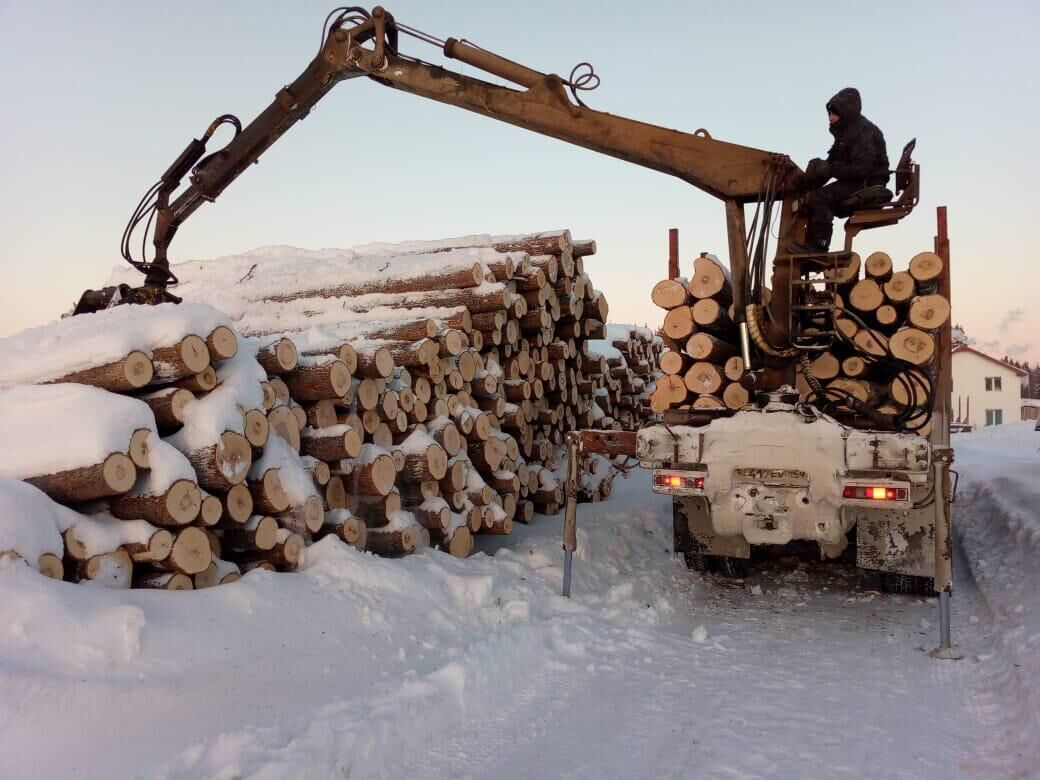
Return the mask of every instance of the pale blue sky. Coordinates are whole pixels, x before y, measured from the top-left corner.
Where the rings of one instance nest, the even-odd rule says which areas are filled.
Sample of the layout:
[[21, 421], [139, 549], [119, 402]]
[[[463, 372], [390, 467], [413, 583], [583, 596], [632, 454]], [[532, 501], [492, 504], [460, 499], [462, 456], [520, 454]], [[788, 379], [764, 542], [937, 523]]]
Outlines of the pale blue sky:
[[[566, 75], [579, 60], [592, 61], [604, 84], [585, 98], [591, 107], [683, 130], [705, 127], [717, 138], [789, 154], [803, 164], [829, 147], [824, 103], [841, 86], [859, 87], [865, 113], [885, 131], [891, 158], [915, 135], [923, 171], [922, 204], [904, 224], [864, 234], [856, 246], [862, 253], [884, 248], [902, 265], [917, 251], [931, 248], [936, 204], [950, 206], [955, 318], [988, 350], [1040, 361], [1040, 282], [1034, 238], [1037, 159], [1040, 2], [745, 2], [741, 3], [493, 2], [400, 0], [386, 6], [400, 21], [442, 37], [465, 38], [540, 70]], [[0, 2], [0, 76], [5, 107], [0, 148], [0, 261], [4, 268], [0, 335], [54, 318], [87, 287], [101, 286], [116, 263], [123, 226], [142, 193], [216, 114], [232, 112], [248, 123], [304, 67], [317, 49], [322, 21], [333, 2]], [[174, 261], [218, 256], [274, 243], [314, 248], [481, 233], [511, 233], [570, 227], [577, 237], [597, 239], [601, 251], [586, 266], [611, 303], [612, 319], [659, 325], [661, 313], [649, 304], [650, 288], [664, 275], [668, 227], [679, 227], [684, 268], [701, 249], [725, 254], [723, 208], [715, 199], [677, 180], [474, 115], [357, 80], [341, 84], [215, 203], [202, 206], [171, 246]], [[402, 50], [438, 62], [437, 50], [403, 37]]]

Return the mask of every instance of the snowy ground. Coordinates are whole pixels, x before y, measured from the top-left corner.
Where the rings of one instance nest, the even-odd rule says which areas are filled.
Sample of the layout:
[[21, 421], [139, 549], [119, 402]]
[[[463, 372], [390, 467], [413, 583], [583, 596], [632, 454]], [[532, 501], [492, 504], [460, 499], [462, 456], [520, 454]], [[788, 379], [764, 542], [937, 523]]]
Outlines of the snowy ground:
[[0, 745], [5, 777], [55, 776], [455, 777], [1026, 777], [1040, 774], [1040, 612], [1036, 595], [1040, 585], [1040, 435], [1022, 425], [956, 438], [962, 495], [956, 512], [961, 541], [954, 606], [954, 635], [966, 658], [956, 664], [927, 658], [937, 639], [935, 602], [878, 594], [872, 581], [848, 569], [789, 557], [759, 562], [746, 582], [701, 579], [671, 557], [670, 504], [650, 493], [644, 472], [617, 483], [610, 502], [582, 506], [573, 601], [557, 596], [562, 571], [557, 520], [542, 518], [510, 537], [480, 540], [485, 553], [462, 562], [432, 551], [401, 560], [374, 559], [328, 539], [308, 550], [307, 569], [298, 575], [252, 573], [236, 584], [190, 593], [105, 591], [46, 580], [20, 565], [0, 569]]

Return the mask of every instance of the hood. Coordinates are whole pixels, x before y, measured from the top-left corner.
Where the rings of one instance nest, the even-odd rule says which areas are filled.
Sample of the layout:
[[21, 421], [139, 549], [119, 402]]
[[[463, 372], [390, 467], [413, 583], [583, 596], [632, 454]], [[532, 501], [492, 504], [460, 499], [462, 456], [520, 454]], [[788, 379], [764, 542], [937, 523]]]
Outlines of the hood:
[[862, 107], [860, 94], [857, 89], [849, 87], [841, 90], [827, 102], [826, 107], [829, 112], [835, 114], [846, 123], [860, 117]]

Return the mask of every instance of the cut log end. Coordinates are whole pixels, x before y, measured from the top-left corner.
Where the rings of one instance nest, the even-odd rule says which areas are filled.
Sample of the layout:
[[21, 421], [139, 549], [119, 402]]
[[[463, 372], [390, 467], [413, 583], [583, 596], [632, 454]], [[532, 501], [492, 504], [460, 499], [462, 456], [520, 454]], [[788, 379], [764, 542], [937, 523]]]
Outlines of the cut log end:
[[53, 579], [60, 580], [64, 578], [64, 567], [61, 558], [52, 553], [44, 553], [38, 557], [37, 566], [38, 571], [45, 576]]
[[134, 431], [131, 437], [128, 449], [128, 454], [136, 467], [140, 469], [148, 469], [150, 466], [149, 453], [149, 441], [152, 434], [151, 429], [143, 428]]
[[206, 338], [206, 345], [213, 359], [222, 360], [229, 359], [237, 354], [238, 344], [235, 334], [231, 329], [222, 325], [214, 329]]
[[204, 530], [196, 527], [189, 526], [178, 531], [169, 554], [165, 562], [169, 567], [184, 574], [193, 575], [203, 571], [209, 566], [212, 560], [212, 553], [208, 537]]

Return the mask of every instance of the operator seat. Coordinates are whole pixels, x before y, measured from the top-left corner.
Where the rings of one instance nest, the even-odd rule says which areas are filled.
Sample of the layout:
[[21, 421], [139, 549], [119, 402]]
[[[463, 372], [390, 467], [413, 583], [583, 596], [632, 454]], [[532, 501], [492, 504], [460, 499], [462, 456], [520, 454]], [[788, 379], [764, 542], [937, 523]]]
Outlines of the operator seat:
[[853, 239], [862, 230], [895, 224], [910, 213], [917, 204], [919, 197], [919, 165], [910, 158], [916, 146], [916, 139], [912, 139], [905, 146], [895, 170], [889, 172], [895, 174], [895, 188], [900, 197], [893, 199], [892, 193], [883, 185], [872, 185], [856, 192], [841, 203], [836, 211], [838, 216], [846, 216], [844, 252], [851, 252]]

